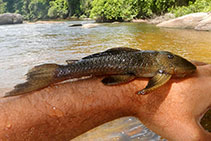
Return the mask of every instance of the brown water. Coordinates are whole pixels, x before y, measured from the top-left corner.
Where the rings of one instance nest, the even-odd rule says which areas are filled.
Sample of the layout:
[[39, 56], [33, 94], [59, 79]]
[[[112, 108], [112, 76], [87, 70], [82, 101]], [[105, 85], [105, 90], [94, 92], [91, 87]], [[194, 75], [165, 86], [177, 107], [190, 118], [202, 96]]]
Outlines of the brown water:
[[[78, 59], [89, 54], [105, 50], [109, 48], [124, 46], [146, 50], [165, 50], [170, 51], [191, 60], [196, 60], [211, 63], [211, 32], [206, 32], [189, 30], [167, 29], [158, 28], [153, 25], [142, 24], [138, 23], [103, 24], [97, 27], [85, 29], [80, 27], [71, 28], [67, 26], [70, 24], [77, 23], [89, 23], [92, 21], [71, 21], [69, 22], [60, 23], [32, 24], [10, 25], [0, 26], [0, 96], [3, 96], [5, 92], [11, 89], [15, 85], [25, 80], [24, 74], [26, 74], [29, 69], [36, 65], [44, 63], [59, 63], [64, 64], [66, 59]], [[145, 136], [150, 132], [143, 130]], [[134, 138], [141, 137], [136, 135]], [[153, 132], [150, 136], [154, 136]], [[133, 128], [136, 128], [138, 125]]]

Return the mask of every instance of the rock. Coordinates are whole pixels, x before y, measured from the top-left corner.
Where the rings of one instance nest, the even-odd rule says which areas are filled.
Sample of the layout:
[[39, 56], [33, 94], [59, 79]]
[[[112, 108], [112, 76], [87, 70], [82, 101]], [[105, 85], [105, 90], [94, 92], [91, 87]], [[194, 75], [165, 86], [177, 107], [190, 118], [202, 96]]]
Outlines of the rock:
[[211, 31], [211, 12], [210, 14], [201, 21], [200, 21], [196, 27], [195, 26], [195, 30], [200, 30]]
[[101, 25], [97, 23], [88, 23], [86, 24], [70, 24], [69, 27], [79, 27], [79, 26], [83, 28], [91, 28]]
[[137, 23], [147, 23], [149, 21], [142, 19], [134, 19], [130, 22]]
[[112, 24], [119, 24], [121, 22], [112, 22]]
[[191, 29], [202, 30], [211, 30], [211, 13], [204, 13], [200, 12], [202, 13], [194, 13], [190, 14], [180, 17], [166, 21], [163, 22], [157, 25], [158, 27], [162, 27], [177, 28]]
[[9, 24], [18, 24], [23, 23], [23, 18], [20, 14], [10, 13], [6, 13], [4, 14], [0, 14], [0, 25]]
[[159, 16], [155, 18], [150, 20], [149, 23], [154, 24], [158, 24], [165, 21], [172, 19], [176, 18], [175, 17], [175, 15], [171, 13], [166, 13], [165, 15]]
[[83, 24], [82, 28], [91, 28], [99, 26], [101, 24], [95, 23], [90, 23], [88, 24]]
[[73, 27], [82, 26], [82, 24], [70, 24], [69, 27]]

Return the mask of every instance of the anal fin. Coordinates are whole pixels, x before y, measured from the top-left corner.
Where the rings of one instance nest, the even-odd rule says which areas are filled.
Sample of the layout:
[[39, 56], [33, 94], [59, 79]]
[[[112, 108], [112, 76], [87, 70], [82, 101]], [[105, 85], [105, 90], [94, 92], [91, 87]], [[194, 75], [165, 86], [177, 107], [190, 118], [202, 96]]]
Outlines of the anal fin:
[[144, 95], [159, 87], [165, 84], [170, 79], [172, 75], [167, 73], [160, 73], [158, 72], [155, 76], [150, 79], [146, 87], [137, 93], [140, 94]]
[[108, 85], [115, 85], [125, 83], [133, 80], [134, 78], [135, 80], [135, 76], [133, 75], [110, 75], [112, 76], [105, 77], [102, 81], [103, 84]]

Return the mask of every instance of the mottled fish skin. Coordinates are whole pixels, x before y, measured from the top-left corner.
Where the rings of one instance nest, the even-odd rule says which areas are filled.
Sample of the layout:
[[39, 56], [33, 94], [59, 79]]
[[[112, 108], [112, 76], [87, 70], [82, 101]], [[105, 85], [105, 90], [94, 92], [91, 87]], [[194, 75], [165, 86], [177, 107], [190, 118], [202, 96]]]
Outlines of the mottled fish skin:
[[[56, 77], [64, 77], [75, 78], [84, 76], [89, 75], [97, 76], [102, 75], [128, 74], [132, 74], [138, 77], [152, 77], [160, 70], [164, 71], [170, 74], [188, 74], [195, 71], [196, 67], [193, 64], [186, 60], [178, 56], [166, 51], [143, 51], [137, 50], [133, 52], [123, 52], [115, 54], [113, 54], [109, 53], [105, 55], [105, 53], [103, 56], [97, 55], [90, 57], [89, 56], [84, 59], [83, 59], [76, 61], [68, 66], [63, 66], [63, 68], [58, 68], [58, 72]], [[175, 67], [175, 61], [177, 64]], [[177, 60], [180, 61], [177, 63]], [[171, 56], [173, 56], [172, 60]]]
[[[157, 65], [155, 61], [157, 60], [155, 59], [150, 59], [150, 56], [148, 56], [143, 52], [138, 51], [140, 52], [130, 52], [111, 55], [105, 55], [101, 57], [95, 57], [87, 59], [82, 59], [76, 62], [69, 65], [70, 66], [63, 66], [62, 70], [59, 67], [58, 72], [56, 77], [66, 77], [73, 78], [85, 76], [90, 74], [95, 76], [104, 75], [125, 74], [133, 74], [137, 76], [143, 77], [145, 74], [150, 75], [147, 77], [152, 77], [155, 73], [155, 69], [152, 65]], [[158, 53], [154, 52], [154, 56]]]
[[7, 93], [5, 97], [19, 95], [46, 87], [51, 84], [59, 82], [68, 79], [78, 78], [86, 76], [107, 76], [101, 81], [106, 85], [114, 85], [128, 82], [136, 78], [141, 77], [152, 77], [147, 86], [142, 90], [137, 93], [140, 94], [146, 94], [159, 87], [166, 83], [172, 76], [183, 77], [192, 73], [195, 72], [196, 68], [194, 65], [185, 59], [179, 56], [166, 51], [145, 51], [129, 48], [121, 47], [119, 48], [112, 48], [107, 50], [103, 52], [93, 54], [85, 57], [79, 60], [67, 60], [68, 65], [46, 64], [37, 66], [30, 70], [27, 74], [27, 79], [28, 81], [22, 84], [18, 84], [13, 91]]

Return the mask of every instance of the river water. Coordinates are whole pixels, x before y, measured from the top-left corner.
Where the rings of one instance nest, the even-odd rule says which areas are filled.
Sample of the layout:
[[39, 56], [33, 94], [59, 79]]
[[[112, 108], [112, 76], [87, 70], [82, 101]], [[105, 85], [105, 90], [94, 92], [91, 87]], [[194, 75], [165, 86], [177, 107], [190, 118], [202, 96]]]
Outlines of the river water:
[[94, 22], [92, 21], [67, 21], [69, 22], [39, 24], [39, 23], [12, 25], [6, 25], [0, 26], [0, 96], [3, 96], [5, 92], [12, 89], [14, 85], [25, 81], [25, 75], [29, 69], [36, 65], [44, 63], [56, 63], [65, 64], [65, 60], [72, 59], [78, 59], [87, 55], [114, 47], [122, 47], [122, 46], [147, 50], [165, 50], [170, 51], [191, 60], [196, 60], [211, 63], [211, 32], [206, 32], [190, 30], [170, 29], [158, 28], [153, 25], [137, 23], [133, 23], [101, 24], [100, 26], [93, 28], [68, 27], [69, 24], [73, 24], [80, 23], [84, 24]]

